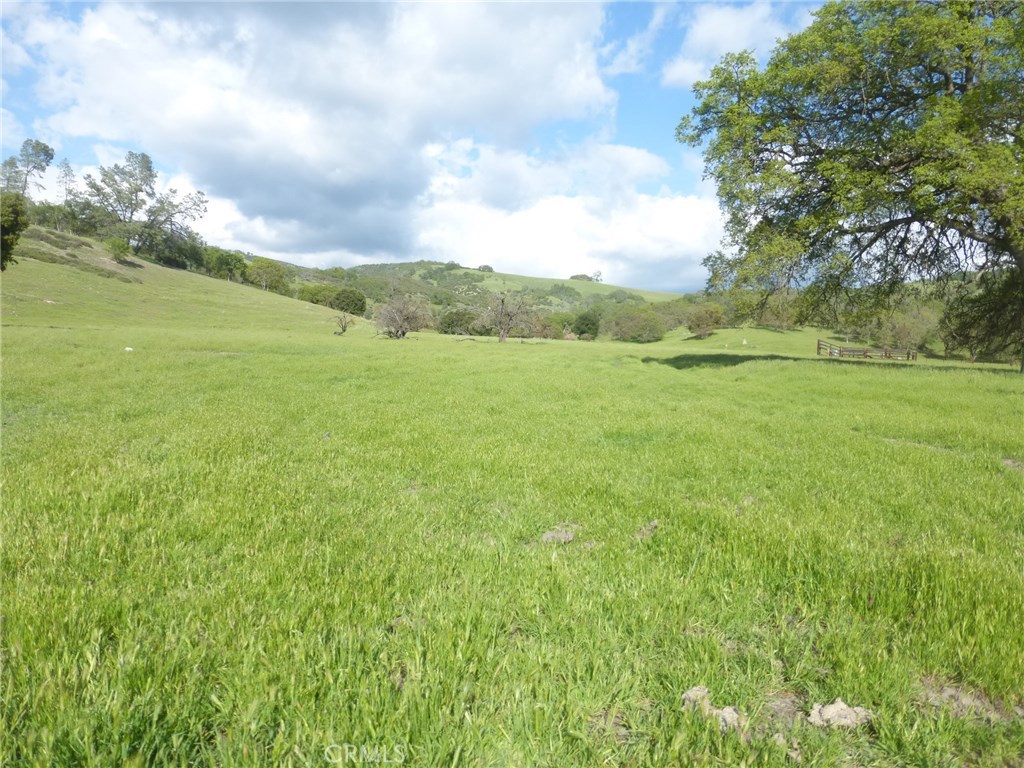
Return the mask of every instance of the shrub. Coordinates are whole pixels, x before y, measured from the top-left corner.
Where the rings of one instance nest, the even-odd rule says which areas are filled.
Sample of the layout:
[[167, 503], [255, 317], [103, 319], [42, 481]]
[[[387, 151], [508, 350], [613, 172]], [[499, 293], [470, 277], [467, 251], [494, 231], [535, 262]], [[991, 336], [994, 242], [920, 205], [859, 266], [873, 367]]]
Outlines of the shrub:
[[116, 237], [111, 237], [104, 241], [104, 246], [116, 261], [120, 263], [128, 260], [131, 253], [131, 249], [129, 244], [124, 238]]
[[568, 312], [556, 312], [537, 319], [535, 325], [535, 335], [542, 338], [551, 339], [563, 339], [567, 329], [571, 329], [574, 319], [573, 315]]
[[478, 267], [478, 271], [483, 272], [493, 273], [495, 269], [489, 265], [482, 265]]
[[725, 316], [723, 308], [716, 304], [709, 303], [695, 307], [690, 314], [687, 326], [691, 333], [700, 338], [706, 338], [714, 329], [724, 326]]
[[583, 312], [578, 315], [572, 325], [572, 331], [578, 338], [582, 339], [587, 336], [588, 340], [596, 338], [599, 332], [601, 320], [600, 316], [595, 310], [591, 309]]
[[477, 319], [477, 315], [473, 312], [467, 309], [455, 309], [444, 313], [439, 320], [437, 328], [438, 332], [444, 334], [455, 334], [468, 335]]
[[665, 324], [656, 312], [648, 306], [626, 306], [615, 313], [611, 320], [613, 338], [624, 341], [639, 343], [648, 343], [661, 340], [664, 336], [666, 331]]
[[297, 299], [324, 306], [330, 306], [333, 298], [337, 291], [334, 287], [326, 284], [304, 284], [299, 289], [297, 293]]
[[339, 311], [360, 316], [366, 312], [367, 303], [365, 294], [357, 289], [349, 287], [343, 287], [335, 292], [331, 299], [329, 306]]

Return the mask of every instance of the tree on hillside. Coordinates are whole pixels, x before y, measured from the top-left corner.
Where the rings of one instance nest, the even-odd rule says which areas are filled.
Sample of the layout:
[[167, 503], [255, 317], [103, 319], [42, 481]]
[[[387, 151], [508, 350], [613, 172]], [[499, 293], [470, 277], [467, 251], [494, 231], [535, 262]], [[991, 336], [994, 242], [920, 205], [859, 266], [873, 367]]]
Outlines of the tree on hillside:
[[236, 280], [243, 280], [247, 266], [244, 254], [238, 251], [230, 251], [226, 249], [214, 246], [205, 246], [204, 251], [204, 264], [208, 272], [213, 276], [230, 281]]
[[205, 215], [207, 200], [202, 192], [191, 193], [179, 198], [176, 190], [171, 189], [164, 193], [156, 192], [158, 175], [149, 156], [144, 153], [128, 152], [124, 163], [99, 168], [99, 179], [87, 174], [84, 178], [87, 198], [107, 215], [109, 233], [126, 238], [135, 254], [145, 252], [175, 265], [190, 264], [195, 260], [194, 246], [197, 238], [188, 225]]
[[0, 190], [5, 192], [21, 194], [22, 180], [22, 175], [18, 165], [17, 157], [9, 156], [0, 166]]
[[290, 276], [290, 271], [285, 264], [268, 258], [255, 256], [245, 269], [245, 277], [246, 281], [259, 287], [263, 290], [283, 294], [288, 292]]
[[429, 311], [419, 302], [406, 295], [396, 294], [386, 303], [374, 307], [373, 319], [379, 330], [390, 338], [401, 339], [406, 337], [408, 333], [418, 331], [427, 326], [431, 318]]
[[58, 166], [58, 183], [63, 193], [63, 202], [66, 206], [76, 193], [76, 178], [75, 173], [67, 158], [64, 158]]
[[[678, 126], [677, 139], [704, 148], [706, 174], [717, 182], [719, 199], [727, 216], [726, 243], [733, 253], [710, 260], [710, 288], [737, 286], [767, 292], [800, 285], [811, 312], [828, 308], [852, 289], [873, 285], [880, 301], [909, 281], [921, 279], [949, 280], [972, 270], [1005, 277], [981, 286], [994, 291], [989, 307], [1000, 316], [1012, 315], [1011, 328], [1022, 328], [1014, 304], [998, 286], [1020, 283], [1024, 268], [1024, 70], [1024, 6], [1018, 2], [905, 2], [834, 0], [821, 7], [809, 28], [780, 42], [763, 71], [749, 53], [727, 55], [695, 89], [699, 104]], [[1018, 354], [1024, 353], [1024, 331], [1011, 344]]]
[[21, 194], [14, 192], [0, 191], [0, 271], [5, 270], [9, 263], [15, 263], [13, 252], [23, 230], [29, 226], [29, 220], [25, 198]]
[[349, 287], [342, 287], [335, 292], [330, 301], [329, 306], [339, 311], [358, 316], [362, 316], [366, 312], [367, 306], [367, 302], [365, 294], [357, 289]]
[[31, 186], [41, 186], [33, 181], [33, 177], [42, 175], [52, 162], [54, 155], [54, 150], [43, 142], [33, 139], [25, 139], [17, 156], [11, 156], [5, 160], [0, 171], [2, 175], [2, 186], [5, 191], [20, 193], [24, 197], [29, 197]]

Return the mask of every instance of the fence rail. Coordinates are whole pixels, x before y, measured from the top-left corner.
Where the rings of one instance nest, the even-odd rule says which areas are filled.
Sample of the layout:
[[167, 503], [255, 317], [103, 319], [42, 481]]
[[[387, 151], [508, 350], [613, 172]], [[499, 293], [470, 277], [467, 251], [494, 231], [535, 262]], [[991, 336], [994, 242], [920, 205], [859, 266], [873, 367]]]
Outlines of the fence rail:
[[900, 349], [860, 347], [852, 347], [836, 345], [818, 338], [817, 345], [817, 354], [843, 358], [880, 359], [912, 361], [917, 359], [917, 351], [912, 349]]

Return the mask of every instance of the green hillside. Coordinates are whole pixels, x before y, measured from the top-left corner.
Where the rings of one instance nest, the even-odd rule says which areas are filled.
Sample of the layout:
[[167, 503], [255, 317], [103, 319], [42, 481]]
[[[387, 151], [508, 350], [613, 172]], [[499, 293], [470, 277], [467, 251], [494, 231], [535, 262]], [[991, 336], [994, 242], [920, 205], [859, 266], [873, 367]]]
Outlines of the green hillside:
[[[120, 265], [82, 244], [15, 263], [2, 277], [2, 640], [0, 765], [343, 765], [348, 747], [414, 766], [786, 765], [955, 765], [1014, 766], [1024, 749], [1024, 579], [1019, 564], [1024, 545], [1024, 380], [1009, 367], [836, 361], [814, 356], [815, 331], [722, 330], [701, 341], [678, 329], [654, 344], [470, 338], [421, 333], [400, 342], [382, 338], [366, 320], [336, 337], [333, 311], [243, 285], [146, 263]], [[838, 699], [871, 712], [869, 723], [847, 729], [815, 726], [821, 707]], [[683, 704], [695, 685], [709, 690], [704, 708]], [[737, 727], [720, 725], [725, 707], [736, 709]]]

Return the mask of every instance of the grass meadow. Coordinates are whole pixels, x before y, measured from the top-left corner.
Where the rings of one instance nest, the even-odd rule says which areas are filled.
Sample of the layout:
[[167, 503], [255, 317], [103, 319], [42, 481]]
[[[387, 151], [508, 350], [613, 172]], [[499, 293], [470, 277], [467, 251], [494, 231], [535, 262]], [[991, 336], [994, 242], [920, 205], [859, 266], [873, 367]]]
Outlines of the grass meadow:
[[[441, 766], [1021, 766], [1024, 758], [1024, 379], [1009, 366], [875, 363], [814, 358], [815, 332], [730, 329], [699, 342], [675, 332], [658, 344], [472, 340], [422, 333], [401, 342], [379, 338], [366, 320], [338, 338], [330, 311], [242, 286], [152, 266], [107, 266], [125, 279], [24, 258], [2, 276], [2, 764], [14, 766], [202, 766], [390, 764]], [[873, 712], [871, 723], [851, 729], [813, 727], [802, 714], [838, 699]], [[681, 705], [684, 691], [705, 685], [716, 708], [735, 707], [747, 720], [741, 732]]]

